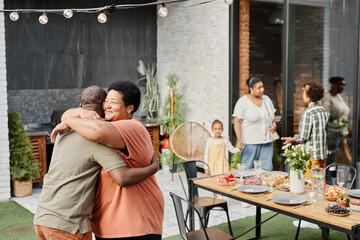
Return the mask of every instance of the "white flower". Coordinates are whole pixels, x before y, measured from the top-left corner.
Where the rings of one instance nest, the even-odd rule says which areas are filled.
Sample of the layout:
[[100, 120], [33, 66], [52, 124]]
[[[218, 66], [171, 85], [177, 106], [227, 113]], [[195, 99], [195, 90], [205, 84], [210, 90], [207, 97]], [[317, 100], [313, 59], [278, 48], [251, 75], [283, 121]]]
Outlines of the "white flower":
[[295, 158], [296, 154], [295, 151], [294, 153], [293, 151], [292, 156], [294, 156]]

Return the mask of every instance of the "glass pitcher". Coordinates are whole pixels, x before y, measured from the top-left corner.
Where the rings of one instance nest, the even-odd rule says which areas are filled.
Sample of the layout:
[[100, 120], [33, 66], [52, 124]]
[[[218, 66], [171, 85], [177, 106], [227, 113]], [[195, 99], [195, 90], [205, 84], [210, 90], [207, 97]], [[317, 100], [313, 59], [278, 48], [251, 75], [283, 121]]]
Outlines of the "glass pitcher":
[[325, 184], [325, 169], [318, 167], [313, 167], [315, 168], [311, 168], [311, 173], [312, 191], [313, 191], [317, 193], [317, 196], [322, 196], [323, 192], [322, 194]]

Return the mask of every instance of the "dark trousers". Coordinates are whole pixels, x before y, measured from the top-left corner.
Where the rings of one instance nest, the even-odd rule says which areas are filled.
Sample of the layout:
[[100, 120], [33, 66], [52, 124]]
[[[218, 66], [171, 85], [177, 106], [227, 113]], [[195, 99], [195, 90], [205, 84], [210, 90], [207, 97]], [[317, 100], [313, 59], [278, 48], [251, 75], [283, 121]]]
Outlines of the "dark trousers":
[[161, 240], [161, 235], [155, 234], [150, 234], [148, 235], [132, 237], [118, 238], [101, 238], [96, 236], [96, 240]]

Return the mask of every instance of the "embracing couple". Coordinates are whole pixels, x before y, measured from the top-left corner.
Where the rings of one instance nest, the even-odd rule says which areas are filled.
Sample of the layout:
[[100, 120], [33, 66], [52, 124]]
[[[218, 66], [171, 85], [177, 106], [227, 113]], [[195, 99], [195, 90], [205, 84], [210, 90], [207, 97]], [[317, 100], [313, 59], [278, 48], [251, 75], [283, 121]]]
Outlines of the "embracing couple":
[[98, 239], [161, 239], [164, 210], [164, 198], [153, 174], [158, 170], [159, 162], [154, 155], [150, 137], [145, 127], [139, 122], [132, 118], [140, 103], [140, 90], [133, 82], [121, 81], [110, 84], [107, 95], [101, 87], [92, 86], [84, 90], [79, 108], [70, 109], [63, 114], [61, 123], [55, 127], [50, 138], [55, 144], [49, 171], [45, 176], [43, 188], [35, 215], [34, 220], [35, 229], [39, 239], [92, 239], [92, 230]]

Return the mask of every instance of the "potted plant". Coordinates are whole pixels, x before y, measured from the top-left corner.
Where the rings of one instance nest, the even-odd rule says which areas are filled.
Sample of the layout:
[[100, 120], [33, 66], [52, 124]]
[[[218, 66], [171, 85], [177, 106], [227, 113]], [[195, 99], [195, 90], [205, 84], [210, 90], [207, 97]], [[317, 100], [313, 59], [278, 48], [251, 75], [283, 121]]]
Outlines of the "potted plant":
[[[233, 154], [231, 158], [231, 163], [230, 167], [233, 169], [237, 169], [238, 168], [237, 165], [238, 163], [242, 163], [241, 156], [241, 152], [239, 152], [234, 154]], [[237, 140], [236, 143], [236, 147], [238, 143], [238, 142]]]
[[[160, 117], [157, 122], [162, 126], [162, 132], [164, 136], [170, 138], [172, 133], [180, 124], [184, 122], [183, 112], [183, 108], [182, 95], [177, 92], [176, 86], [180, 79], [180, 76], [174, 73], [166, 75], [168, 81], [168, 85], [170, 88], [168, 96], [165, 99]], [[170, 170], [176, 165], [182, 162], [180, 158], [174, 154], [169, 146], [169, 153], [161, 154], [161, 162], [166, 164], [170, 166]]]
[[286, 156], [285, 163], [289, 163], [290, 171], [290, 191], [294, 193], [303, 193], [305, 190], [305, 179], [304, 175], [307, 169], [311, 169], [311, 160], [307, 166], [307, 162], [311, 157], [312, 153], [316, 151], [312, 146], [306, 148], [303, 144], [296, 145], [288, 144], [282, 147], [284, 151], [282, 154], [285, 158]]
[[17, 197], [22, 197], [30, 195], [32, 191], [32, 180], [38, 178], [40, 171], [39, 162], [32, 161], [33, 157], [32, 146], [20, 119], [21, 119], [19, 112], [9, 112], [8, 115], [9, 142], [10, 160], [10, 172], [11, 178], [13, 182], [13, 195]]
[[157, 82], [156, 69], [154, 64], [151, 65], [146, 68], [143, 68], [144, 77], [141, 78], [137, 81], [139, 82], [143, 80], [146, 80], [146, 91], [142, 97], [140, 107], [140, 111], [142, 112], [146, 111], [149, 118], [156, 118], [158, 113], [159, 105], [158, 84]]

